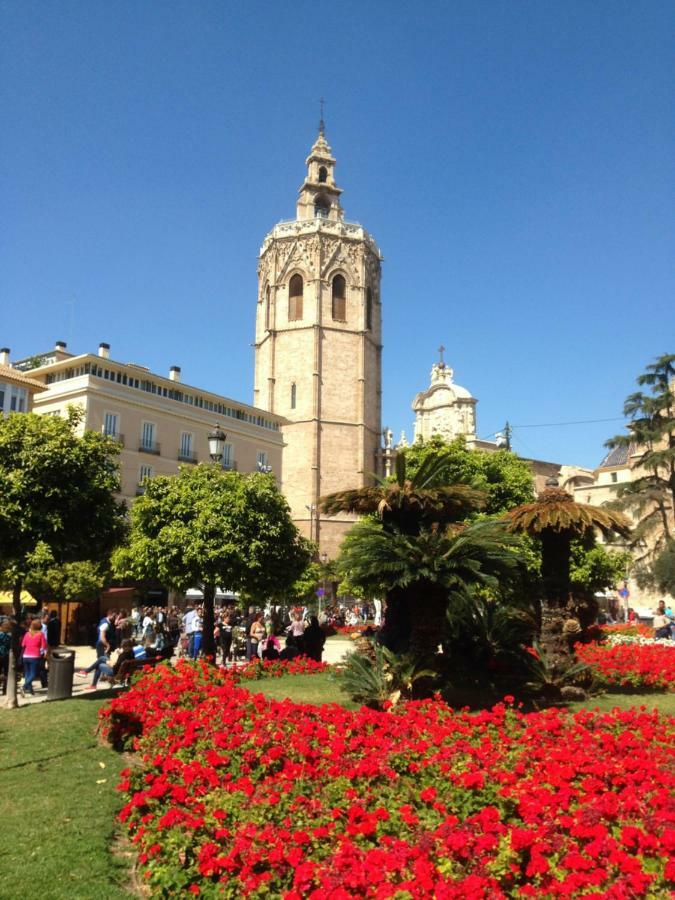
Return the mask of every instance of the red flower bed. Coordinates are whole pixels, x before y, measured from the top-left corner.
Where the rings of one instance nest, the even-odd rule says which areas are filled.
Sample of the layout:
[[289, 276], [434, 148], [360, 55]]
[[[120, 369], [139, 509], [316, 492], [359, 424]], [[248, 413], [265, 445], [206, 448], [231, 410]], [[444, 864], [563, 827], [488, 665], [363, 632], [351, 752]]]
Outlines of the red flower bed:
[[119, 734], [132, 734], [143, 764], [125, 771], [120, 788], [128, 799], [120, 815], [138, 849], [145, 878], [156, 896], [191, 894], [207, 897], [353, 898], [477, 898], [602, 896], [608, 898], [665, 897], [674, 883], [675, 824], [672, 720], [641, 710], [569, 714], [555, 709], [525, 716], [504, 703], [484, 713], [455, 712], [441, 702], [412, 703], [388, 713], [271, 701], [237, 686], [238, 676], [199, 665], [182, 664], [153, 671], [103, 710], [104, 724]]
[[654, 634], [654, 629], [646, 624], [639, 622], [631, 623], [618, 623], [611, 625], [607, 625], [599, 626], [603, 635], [609, 635], [616, 634], [630, 636], [638, 636], [648, 638], [653, 638]]
[[612, 645], [599, 643], [576, 645], [575, 652], [578, 660], [589, 665], [600, 681], [607, 686], [649, 688], [671, 690], [675, 688], [675, 648], [656, 644], [641, 644], [637, 643]]

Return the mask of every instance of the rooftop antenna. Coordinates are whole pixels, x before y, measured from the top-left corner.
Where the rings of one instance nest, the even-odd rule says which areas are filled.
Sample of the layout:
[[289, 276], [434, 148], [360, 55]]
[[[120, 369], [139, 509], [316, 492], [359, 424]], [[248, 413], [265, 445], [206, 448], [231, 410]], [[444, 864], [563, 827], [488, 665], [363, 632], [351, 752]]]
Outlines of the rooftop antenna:
[[323, 96], [320, 100], [320, 110], [319, 133], [323, 137], [325, 134], [324, 109], [324, 99]]

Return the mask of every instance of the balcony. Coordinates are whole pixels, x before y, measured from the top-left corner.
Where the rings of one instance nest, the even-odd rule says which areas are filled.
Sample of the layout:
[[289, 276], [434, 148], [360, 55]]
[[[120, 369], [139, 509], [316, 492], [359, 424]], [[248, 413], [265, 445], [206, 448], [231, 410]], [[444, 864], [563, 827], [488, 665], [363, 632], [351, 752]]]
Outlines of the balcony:
[[138, 452], [151, 454], [156, 455], [160, 455], [161, 449], [160, 444], [156, 442], [148, 442], [140, 441], [139, 443]]
[[177, 456], [177, 460], [180, 462], [193, 463], [191, 464], [197, 463], [198, 459], [197, 453], [193, 451], [189, 451], [185, 452], [179, 449]]
[[136, 497], [143, 495], [145, 492], [145, 484], [143, 483], [138, 483], [136, 487], [135, 494]]
[[105, 433], [104, 431], [105, 436], [109, 438], [124, 447], [125, 443], [125, 438], [123, 434], [117, 433]]
[[222, 466], [223, 470], [228, 471], [237, 471], [238, 466], [236, 460], [226, 461], [222, 462]]

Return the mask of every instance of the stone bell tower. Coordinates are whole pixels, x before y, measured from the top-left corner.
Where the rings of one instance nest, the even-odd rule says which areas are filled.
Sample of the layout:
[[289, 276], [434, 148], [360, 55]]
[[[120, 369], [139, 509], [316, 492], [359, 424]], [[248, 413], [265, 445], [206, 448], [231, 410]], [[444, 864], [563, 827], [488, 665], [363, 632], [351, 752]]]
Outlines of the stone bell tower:
[[254, 405], [288, 418], [289, 424], [283, 427], [284, 447], [281, 483], [296, 523], [304, 535], [319, 543], [321, 551], [333, 557], [354, 519], [348, 515], [326, 518], [317, 509], [319, 497], [333, 492], [359, 487], [369, 483], [378, 466], [381, 428], [381, 305], [380, 292], [381, 254], [373, 239], [361, 225], [345, 222], [340, 197], [342, 192], [334, 180], [335, 159], [327, 142], [322, 119], [317, 138], [306, 160], [307, 174], [298, 196], [296, 218], [276, 225], [264, 240], [259, 255], [255, 355]]

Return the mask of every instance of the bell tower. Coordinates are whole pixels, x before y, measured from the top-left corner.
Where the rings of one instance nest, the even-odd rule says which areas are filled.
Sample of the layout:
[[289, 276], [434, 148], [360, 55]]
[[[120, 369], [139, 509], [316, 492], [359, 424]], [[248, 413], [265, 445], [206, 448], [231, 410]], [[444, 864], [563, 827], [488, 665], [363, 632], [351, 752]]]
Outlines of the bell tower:
[[374, 240], [362, 226], [345, 221], [334, 173], [336, 161], [327, 142], [323, 121], [306, 161], [307, 173], [299, 192], [295, 219], [277, 224], [264, 240], [259, 254], [255, 354], [254, 405], [286, 417], [281, 484], [301, 533], [320, 544], [320, 551], [335, 556], [344, 535], [354, 520], [352, 516], [323, 517], [318, 510], [318, 499], [323, 495], [366, 485], [378, 468], [381, 425], [381, 301], [380, 296], [381, 254]]

